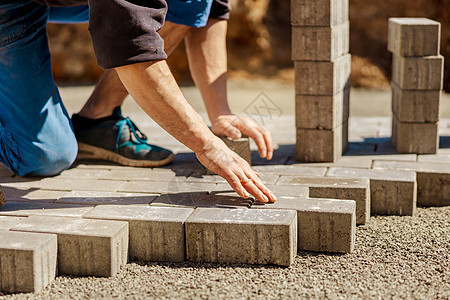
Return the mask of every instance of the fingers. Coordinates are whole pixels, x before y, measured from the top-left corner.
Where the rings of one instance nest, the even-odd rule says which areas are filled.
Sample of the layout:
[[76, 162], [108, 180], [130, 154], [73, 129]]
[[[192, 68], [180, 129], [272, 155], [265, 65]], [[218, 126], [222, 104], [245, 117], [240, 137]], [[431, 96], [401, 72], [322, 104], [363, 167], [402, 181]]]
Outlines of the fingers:
[[265, 141], [267, 150], [267, 154], [266, 159], [271, 160], [273, 156], [273, 147], [272, 138], [270, 133], [266, 128], [262, 127], [260, 127], [263, 137]]
[[234, 140], [239, 139], [242, 135], [241, 131], [230, 122], [226, 121], [225, 121], [214, 123], [212, 129], [215, 134], [219, 136], [226, 136]]
[[248, 136], [254, 140], [257, 146], [259, 155], [263, 158], [267, 158], [267, 153], [268, 151], [265, 139], [263, 133], [257, 128], [260, 127], [256, 124], [252, 124], [250, 125], [241, 120], [239, 120], [235, 125], [242, 133]]
[[275, 202], [277, 199], [275, 195], [266, 187], [254, 171], [250, 169], [249, 172], [239, 174], [241, 184], [246, 190], [248, 192], [261, 202], [265, 203], [270, 202]]

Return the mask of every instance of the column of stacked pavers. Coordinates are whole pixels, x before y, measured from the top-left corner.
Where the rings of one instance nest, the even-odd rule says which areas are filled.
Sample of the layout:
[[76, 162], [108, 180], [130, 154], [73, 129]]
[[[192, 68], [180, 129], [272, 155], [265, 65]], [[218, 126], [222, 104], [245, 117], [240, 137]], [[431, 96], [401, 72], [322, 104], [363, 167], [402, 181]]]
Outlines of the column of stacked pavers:
[[424, 18], [389, 18], [388, 50], [393, 53], [392, 94], [392, 109], [393, 113], [392, 132], [392, 141], [398, 153], [436, 153], [438, 146], [438, 133], [439, 105], [443, 79], [443, 57], [439, 55], [440, 37], [440, 23]]
[[292, 48], [292, 58], [294, 62], [295, 74], [296, 106], [296, 126], [297, 130], [296, 151], [296, 160], [310, 162], [335, 161], [347, 147], [349, 103], [349, 81], [351, 58], [349, 53], [349, 39], [348, 0], [291, 0]]

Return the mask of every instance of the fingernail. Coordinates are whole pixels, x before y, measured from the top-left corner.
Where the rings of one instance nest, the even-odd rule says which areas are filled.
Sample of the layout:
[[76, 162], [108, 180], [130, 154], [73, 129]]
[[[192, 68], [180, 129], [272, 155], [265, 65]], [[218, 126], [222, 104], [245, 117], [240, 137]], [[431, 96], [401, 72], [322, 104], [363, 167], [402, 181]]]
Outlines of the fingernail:
[[272, 193], [271, 192], [270, 196], [273, 202], [277, 201], [277, 197]]
[[261, 157], [264, 158], [265, 158], [267, 154], [264, 150], [261, 154]]
[[245, 191], [244, 194], [245, 199], [246, 198], [250, 197], [250, 194], [249, 193]]
[[267, 198], [268, 197], [263, 194], [262, 197], [263, 195], [262, 199], [263, 197], [264, 202], [269, 202], [269, 199]]

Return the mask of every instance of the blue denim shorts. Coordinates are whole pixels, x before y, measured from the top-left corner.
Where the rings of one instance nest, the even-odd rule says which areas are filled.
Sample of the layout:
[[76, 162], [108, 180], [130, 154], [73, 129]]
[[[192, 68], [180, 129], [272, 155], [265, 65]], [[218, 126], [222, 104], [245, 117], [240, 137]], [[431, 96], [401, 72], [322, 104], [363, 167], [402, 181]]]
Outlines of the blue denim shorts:
[[168, 7], [167, 15], [166, 16], [166, 20], [174, 23], [188, 26], [196, 28], [205, 26], [208, 20], [210, 13], [213, 0], [166, 0]]

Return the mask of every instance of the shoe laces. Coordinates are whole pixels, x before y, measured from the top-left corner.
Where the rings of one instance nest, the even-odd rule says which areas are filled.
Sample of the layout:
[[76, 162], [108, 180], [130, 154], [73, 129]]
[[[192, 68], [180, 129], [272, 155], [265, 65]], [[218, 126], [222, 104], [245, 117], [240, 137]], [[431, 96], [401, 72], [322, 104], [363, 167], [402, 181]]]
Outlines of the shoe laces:
[[123, 130], [125, 125], [127, 125], [129, 130], [133, 135], [136, 141], [132, 141], [135, 143], [142, 144], [146, 144], [147, 142], [147, 136], [139, 130], [135, 124], [134, 123], [129, 117], [127, 117], [123, 119], [118, 121], [117, 124], [119, 127], [119, 129], [116, 141], [116, 149], [117, 149], [122, 145], [119, 145], [119, 143], [122, 131]]

